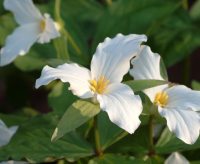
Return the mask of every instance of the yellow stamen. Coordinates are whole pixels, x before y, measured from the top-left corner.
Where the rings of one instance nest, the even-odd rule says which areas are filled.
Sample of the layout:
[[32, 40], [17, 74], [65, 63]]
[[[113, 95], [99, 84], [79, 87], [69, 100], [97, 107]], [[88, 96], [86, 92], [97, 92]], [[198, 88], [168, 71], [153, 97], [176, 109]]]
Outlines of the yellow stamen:
[[46, 23], [45, 20], [41, 20], [40, 23], [40, 30], [43, 32], [44, 31], [46, 27]]
[[109, 80], [108, 80], [103, 76], [102, 76], [97, 80], [89, 80], [90, 88], [90, 90], [94, 92], [95, 93], [101, 94], [105, 92], [108, 84], [109, 84]]
[[162, 107], [166, 106], [166, 105], [168, 102], [169, 97], [167, 93], [165, 92], [160, 92], [158, 93], [157, 93], [155, 97], [154, 104]]

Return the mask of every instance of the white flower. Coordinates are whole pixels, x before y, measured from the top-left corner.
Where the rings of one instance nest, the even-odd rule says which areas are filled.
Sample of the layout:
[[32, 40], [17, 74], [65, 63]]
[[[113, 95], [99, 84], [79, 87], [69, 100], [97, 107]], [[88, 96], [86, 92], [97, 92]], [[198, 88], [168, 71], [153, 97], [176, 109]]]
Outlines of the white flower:
[[18, 126], [13, 126], [9, 128], [6, 126], [2, 120], [0, 120], [0, 147], [5, 145], [8, 144], [13, 135], [15, 134], [18, 128]]
[[[177, 85], [170, 87], [167, 85], [160, 86], [144, 90], [144, 92], [150, 99], [152, 103], [158, 106], [158, 110], [161, 116], [165, 117], [169, 130], [175, 133], [177, 137], [183, 141], [188, 144], [192, 144], [198, 139], [200, 128], [200, 115], [196, 112], [200, 110], [200, 91], [194, 91], [187, 87], [182, 85]], [[158, 54], [152, 53], [149, 47], [143, 46], [137, 58], [133, 59], [132, 62], [133, 67], [130, 71], [130, 73], [136, 80], [143, 79], [154, 79], [161, 80], [163, 79], [160, 72], [160, 57]]]
[[175, 152], [171, 154], [166, 160], [164, 164], [189, 164], [189, 162], [184, 156], [177, 152]]
[[32, 45], [36, 42], [41, 43], [46, 43], [60, 35], [53, 21], [48, 14], [44, 14], [44, 16], [42, 16], [40, 12], [34, 5], [32, 1], [33, 0], [4, 0], [4, 6], [5, 8], [13, 13], [17, 22], [20, 26], [16, 28], [14, 32], [9, 36], [8, 36], [6, 40], [5, 47], [2, 48], [0, 54], [0, 66], [2, 66], [6, 65], [10, 63], [19, 55], [23, 55], [27, 53]]
[[52, 80], [59, 79], [63, 82], [70, 82], [70, 90], [76, 95], [82, 98], [92, 98], [97, 100], [100, 104], [101, 109], [107, 112], [111, 121], [120, 127], [124, 129], [130, 133], [132, 133], [136, 130], [140, 123], [139, 116], [142, 111], [142, 105], [141, 100], [139, 96], [134, 95], [133, 91], [126, 85], [121, 83], [123, 77], [128, 71], [130, 67], [130, 62], [131, 58], [135, 56], [140, 47], [140, 44], [144, 41], [146, 41], [146, 36], [142, 35], [133, 35], [123, 36], [122, 34], [118, 34], [114, 39], [106, 38], [104, 42], [99, 44], [91, 62], [91, 71], [76, 64], [65, 64], [61, 65], [56, 68], [52, 68], [48, 66], [44, 67], [40, 78], [36, 82], [36, 89], [42, 85], [46, 85], [52, 81]]

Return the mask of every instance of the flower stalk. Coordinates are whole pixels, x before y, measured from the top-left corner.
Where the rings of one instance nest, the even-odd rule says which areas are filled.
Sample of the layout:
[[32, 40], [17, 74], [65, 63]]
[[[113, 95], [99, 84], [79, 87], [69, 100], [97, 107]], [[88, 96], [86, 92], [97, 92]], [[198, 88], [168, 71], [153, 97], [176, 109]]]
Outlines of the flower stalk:
[[155, 153], [154, 147], [153, 132], [154, 124], [153, 126], [154, 116], [152, 115], [150, 115], [148, 126], [149, 126], [149, 150], [148, 154], [149, 156], [153, 156]]
[[97, 156], [101, 156], [103, 153], [102, 148], [101, 150], [100, 137], [98, 129], [98, 119], [96, 115], [94, 118], [94, 132], [95, 144], [95, 148], [96, 154]]

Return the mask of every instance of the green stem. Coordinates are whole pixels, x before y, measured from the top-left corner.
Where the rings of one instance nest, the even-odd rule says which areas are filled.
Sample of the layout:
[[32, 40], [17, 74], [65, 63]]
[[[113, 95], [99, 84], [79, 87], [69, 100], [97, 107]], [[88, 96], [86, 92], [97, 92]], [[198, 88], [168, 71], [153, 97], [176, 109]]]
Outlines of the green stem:
[[55, 16], [57, 20], [60, 20], [61, 19], [60, 12], [61, 0], [56, 0], [55, 3]]
[[148, 126], [149, 126], [149, 154], [148, 152], [149, 156], [153, 156], [155, 153], [154, 147], [153, 134], [153, 124], [154, 116], [152, 115], [150, 115]]
[[81, 51], [77, 44], [76, 44], [74, 40], [67, 30], [66, 29], [62, 32], [64, 32], [64, 34], [71, 44], [75, 50], [78, 55], [81, 56]]
[[94, 118], [94, 130], [95, 144], [96, 152], [97, 156], [101, 156], [103, 153], [101, 147], [100, 141], [100, 137], [98, 129], [98, 119], [96, 115]]
[[79, 56], [81, 55], [81, 51], [80, 49], [70, 34], [65, 27], [64, 22], [62, 20], [60, 13], [61, 4], [61, 0], [56, 0], [55, 3], [55, 15], [56, 19], [61, 26], [61, 32], [69, 42], [69, 44], [70, 42], [73, 48], [74, 48], [76, 52]]

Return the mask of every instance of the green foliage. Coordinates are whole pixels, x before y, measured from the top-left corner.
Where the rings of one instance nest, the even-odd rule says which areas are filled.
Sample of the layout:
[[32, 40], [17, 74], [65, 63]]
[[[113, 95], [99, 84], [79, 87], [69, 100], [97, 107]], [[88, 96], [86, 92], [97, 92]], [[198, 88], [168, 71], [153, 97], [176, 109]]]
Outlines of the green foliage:
[[[39, 163], [43, 161], [53, 161], [57, 159], [64, 158], [75, 158], [85, 157], [93, 154], [92, 146], [88, 143], [75, 132], [73, 132], [65, 136], [63, 139], [53, 143], [50, 140], [53, 129], [58, 121], [58, 117], [52, 114], [49, 114], [44, 116], [39, 116], [30, 119], [26, 121], [22, 124], [17, 132], [13, 137], [9, 145], [0, 148], [0, 161], [7, 160], [11, 158], [15, 160], [20, 160], [24, 158], [28, 159], [30, 161], [34, 162]], [[15, 118], [14, 122], [12, 117], [7, 116], [7, 118], [3, 118], [6, 123], [10, 121], [10, 125], [12, 120], [12, 124], [15, 125], [19, 123]]]
[[196, 81], [192, 81], [192, 88], [196, 90], [200, 90], [200, 83]]
[[64, 134], [65, 134], [74, 130], [81, 125], [86, 122], [90, 119], [96, 115], [100, 112], [99, 105], [93, 104], [89, 102], [81, 100], [77, 100], [79, 101], [74, 102], [66, 111], [59, 122], [52, 136], [52, 141], [54, 141], [64, 136]]
[[140, 91], [150, 88], [161, 85], [168, 84], [168, 83], [167, 81], [159, 80], [130, 80], [132, 81], [128, 81], [124, 83], [126, 84], [133, 89], [134, 92]]
[[121, 164], [119, 163], [128, 164], [144, 164], [145, 162], [141, 160], [136, 159], [133, 157], [119, 155], [113, 154], [106, 154], [97, 158], [95, 158], [89, 161], [89, 164]]
[[53, 88], [51, 92], [49, 93], [48, 98], [49, 105], [53, 110], [56, 114], [63, 115], [67, 108], [76, 100], [77, 100], [77, 97], [72, 94], [71, 91], [68, 90], [67, 84], [64, 84], [60, 82], [56, 84]]
[[196, 149], [200, 148], [200, 139], [199, 139], [192, 145], [188, 145], [183, 142], [175, 137], [175, 135], [174, 135], [170, 132], [168, 128], [166, 128], [161, 135], [161, 136], [158, 141], [156, 145], [156, 149], [157, 153], [162, 154], [169, 153], [177, 151], [183, 151]]

